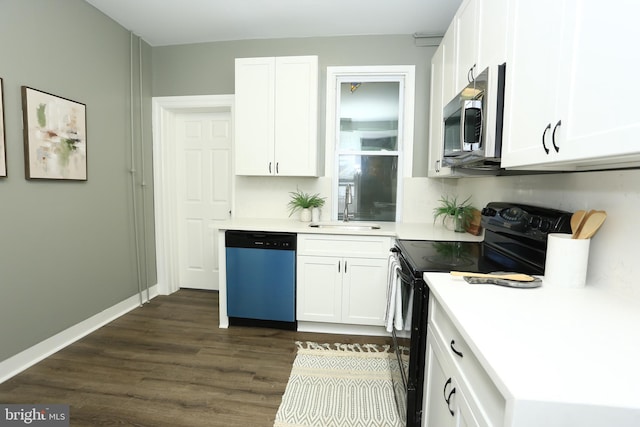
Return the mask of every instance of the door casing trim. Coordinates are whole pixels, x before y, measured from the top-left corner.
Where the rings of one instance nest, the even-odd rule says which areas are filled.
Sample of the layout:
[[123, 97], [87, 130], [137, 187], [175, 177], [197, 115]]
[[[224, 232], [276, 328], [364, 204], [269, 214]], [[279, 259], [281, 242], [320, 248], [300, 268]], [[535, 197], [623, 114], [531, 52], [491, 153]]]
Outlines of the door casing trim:
[[[230, 112], [232, 123], [234, 119], [234, 95], [200, 95], [192, 96], [152, 97], [153, 160], [154, 204], [157, 281], [159, 295], [169, 295], [179, 289], [178, 227], [177, 226], [177, 166], [175, 156], [176, 143], [175, 138], [175, 118], [177, 114], [204, 112]], [[231, 205], [233, 211], [235, 188], [232, 180], [231, 197]], [[233, 132], [232, 134], [232, 165], [233, 163]]]

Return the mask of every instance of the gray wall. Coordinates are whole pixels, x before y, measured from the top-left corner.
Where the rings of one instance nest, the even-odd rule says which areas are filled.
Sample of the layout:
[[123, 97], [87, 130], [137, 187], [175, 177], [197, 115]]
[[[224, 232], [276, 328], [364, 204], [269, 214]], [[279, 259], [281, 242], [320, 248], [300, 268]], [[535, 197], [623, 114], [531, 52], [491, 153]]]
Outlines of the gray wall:
[[[3, 79], [8, 177], [0, 179], [0, 344], [0, 361], [21, 351], [136, 294], [138, 288], [130, 168], [130, 36], [128, 32], [82, 0], [1, 0], [0, 6], [0, 75]], [[86, 182], [25, 180], [20, 89], [24, 85], [83, 103], [87, 106], [87, 134], [88, 178]], [[143, 42], [143, 92], [146, 140], [150, 141], [150, 47]], [[143, 279], [155, 284], [155, 251], [152, 238], [139, 259], [148, 261], [141, 270]], [[134, 38], [135, 77], [134, 94], [139, 94], [138, 40]], [[134, 109], [136, 144], [140, 143], [140, 102], [136, 99]], [[146, 220], [139, 216], [138, 223], [146, 225], [146, 236], [153, 236], [152, 210], [149, 206]], [[151, 162], [147, 160], [148, 180], [151, 184]], [[137, 189], [139, 212], [141, 204], [141, 191]], [[141, 153], [139, 144], [135, 156], [139, 159]]]
[[[4, 99], [8, 177], [0, 179], [0, 360], [1, 361], [136, 294], [139, 280], [143, 285], [156, 283], [153, 204], [150, 96], [229, 94], [234, 93], [234, 57], [244, 57], [318, 54], [320, 58], [319, 140], [324, 141], [326, 66], [369, 65], [416, 65], [416, 121], [414, 154], [417, 159], [426, 159], [430, 61], [435, 47], [416, 47], [412, 36], [293, 39], [226, 42], [152, 48], [82, 0], [0, 0], [0, 76], [4, 81]], [[84, 182], [25, 180], [20, 89], [24, 85], [83, 103], [87, 106], [88, 181]], [[134, 141], [135, 194], [131, 186], [131, 133]], [[418, 161], [413, 175], [426, 175], [426, 162]], [[136, 242], [134, 220], [138, 226], [138, 246]]]
[[363, 36], [238, 41], [157, 47], [153, 47], [153, 96], [203, 95], [234, 94], [234, 58], [239, 57], [286, 56], [295, 55], [318, 55], [320, 71], [319, 80], [319, 142], [324, 145], [326, 100], [326, 66], [396, 65], [416, 65], [416, 91], [413, 176], [427, 176], [429, 86], [430, 82], [430, 62], [436, 47], [417, 47], [411, 34], [394, 36]]

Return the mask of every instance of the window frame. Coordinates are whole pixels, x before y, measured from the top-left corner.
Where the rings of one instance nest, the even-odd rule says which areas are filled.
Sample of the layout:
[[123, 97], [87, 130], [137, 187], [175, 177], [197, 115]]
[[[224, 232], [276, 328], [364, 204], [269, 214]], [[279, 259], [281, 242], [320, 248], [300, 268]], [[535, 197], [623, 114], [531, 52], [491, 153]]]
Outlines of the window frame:
[[[325, 148], [325, 176], [331, 177], [331, 220], [338, 220], [339, 195], [338, 156], [345, 153], [337, 150], [340, 132], [340, 124], [338, 120], [338, 114], [340, 102], [340, 85], [344, 82], [360, 81], [365, 82], [399, 82], [400, 95], [398, 130], [398, 146], [396, 152], [379, 152], [378, 155], [397, 153], [398, 159], [397, 194], [396, 199], [396, 212], [395, 217], [397, 222], [402, 222], [403, 190], [403, 179], [412, 177], [415, 91], [415, 65], [398, 65], [396, 66], [365, 66], [343, 67], [327, 67], [326, 121]], [[374, 153], [369, 151], [352, 151], [348, 154], [355, 154], [364, 153], [368, 155]]]

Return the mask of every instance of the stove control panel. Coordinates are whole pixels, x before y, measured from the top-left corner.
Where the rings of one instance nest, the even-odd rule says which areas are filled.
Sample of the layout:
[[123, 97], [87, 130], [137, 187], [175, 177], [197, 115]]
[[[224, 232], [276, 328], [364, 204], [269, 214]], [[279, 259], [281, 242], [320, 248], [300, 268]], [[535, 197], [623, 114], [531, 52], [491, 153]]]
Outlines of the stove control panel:
[[482, 226], [493, 231], [508, 234], [517, 234], [538, 240], [546, 240], [547, 233], [571, 233], [570, 222], [571, 213], [563, 211], [552, 209], [520, 204], [500, 202], [492, 202], [482, 209]]

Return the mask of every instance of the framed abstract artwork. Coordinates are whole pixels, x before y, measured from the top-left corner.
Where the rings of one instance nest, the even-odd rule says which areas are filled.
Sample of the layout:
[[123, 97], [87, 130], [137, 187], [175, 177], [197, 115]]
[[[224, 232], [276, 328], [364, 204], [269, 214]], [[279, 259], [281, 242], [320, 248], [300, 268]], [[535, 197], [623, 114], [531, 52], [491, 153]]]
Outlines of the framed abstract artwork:
[[25, 162], [25, 179], [82, 180], [87, 180], [86, 105], [81, 103], [31, 88], [22, 85], [22, 98]]
[[4, 102], [3, 81], [0, 77], [0, 177], [7, 177], [6, 156], [6, 135], [5, 131], [4, 108]]

